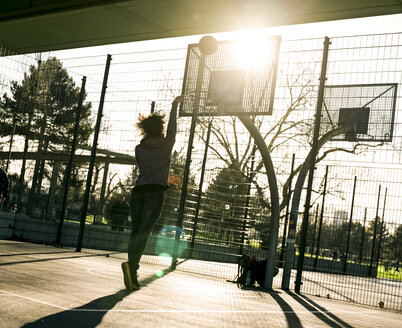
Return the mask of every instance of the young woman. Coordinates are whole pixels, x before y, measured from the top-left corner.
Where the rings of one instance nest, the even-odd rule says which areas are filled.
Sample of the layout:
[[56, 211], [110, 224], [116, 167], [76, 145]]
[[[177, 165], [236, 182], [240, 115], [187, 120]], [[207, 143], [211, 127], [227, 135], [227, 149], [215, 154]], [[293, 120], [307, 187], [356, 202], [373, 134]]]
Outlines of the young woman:
[[131, 212], [132, 229], [128, 247], [128, 262], [123, 262], [122, 267], [124, 278], [124, 282], [127, 289], [132, 290], [138, 290], [140, 287], [137, 277], [137, 273], [139, 266], [139, 262], [145, 248], [147, 240], [155, 223], [159, 217], [163, 203], [164, 193], [168, 186], [168, 181], [171, 157], [172, 150], [175, 142], [177, 109], [179, 103], [183, 100], [183, 96], [179, 96], [174, 99], [165, 136], [164, 135], [165, 115], [154, 112], [147, 116], [140, 116], [137, 126], [140, 130], [143, 137], [140, 143], [136, 146], [135, 153], [136, 158], [139, 169], [139, 175], [132, 190], [130, 206]]

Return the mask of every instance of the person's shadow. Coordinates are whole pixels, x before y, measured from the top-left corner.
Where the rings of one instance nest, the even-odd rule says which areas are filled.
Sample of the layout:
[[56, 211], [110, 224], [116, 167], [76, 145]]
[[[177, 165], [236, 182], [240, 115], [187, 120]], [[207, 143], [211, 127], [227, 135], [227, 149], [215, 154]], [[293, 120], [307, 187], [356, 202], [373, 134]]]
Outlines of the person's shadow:
[[[132, 293], [126, 289], [122, 289], [111, 295], [105, 296], [92, 301], [91, 302], [76, 308], [66, 310], [40, 319], [34, 322], [26, 324], [21, 328], [48, 328], [52, 327], [63, 328], [81, 328], [79, 327], [88, 328], [96, 327], [101, 322], [104, 315], [127, 296]], [[144, 287], [156, 280], [161, 278], [160, 276], [152, 275], [140, 281], [142, 287]], [[171, 272], [171, 267], [162, 270], [162, 277]]]
[[88, 303], [82, 306], [54, 314], [40, 319], [34, 322], [24, 325], [23, 328], [47, 328], [51, 327], [64, 328], [69, 328], [73, 327], [76, 328], [83, 327], [87, 328], [96, 327], [101, 322], [104, 315], [118, 303], [131, 293], [125, 289], [124, 290], [120, 290], [114, 294], [102, 297]]

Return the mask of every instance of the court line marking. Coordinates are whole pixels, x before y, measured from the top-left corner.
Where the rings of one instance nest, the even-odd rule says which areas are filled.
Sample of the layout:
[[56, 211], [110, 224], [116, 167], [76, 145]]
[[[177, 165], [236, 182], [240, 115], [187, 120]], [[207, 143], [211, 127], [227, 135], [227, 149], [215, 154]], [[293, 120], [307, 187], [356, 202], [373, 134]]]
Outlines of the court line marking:
[[198, 314], [207, 313], [223, 313], [221, 314], [230, 313], [246, 313], [254, 314], [252, 313], [271, 314], [294, 314], [298, 315], [307, 314], [336, 314], [336, 312], [339, 314], [375, 314], [379, 311], [366, 311], [364, 312], [360, 311], [325, 311], [317, 310], [311, 311], [307, 310], [295, 311], [269, 310], [187, 310], [157, 309], [136, 309], [138, 310], [132, 309], [86, 309], [74, 308], [67, 311], [80, 312], [114, 312], [137, 313], [200, 313]]
[[1, 290], [0, 291], [0, 292], [10, 296], [16, 297], [28, 300], [30, 301], [57, 308], [64, 310], [68, 310], [70, 309], [61, 306], [46, 302], [42, 301], [32, 298], [20, 295], [13, 293], [8, 292]]
[[335, 314], [337, 313], [342, 314], [376, 314], [380, 312], [372, 310], [366, 311], [350, 311], [338, 310], [332, 311], [324, 310], [326, 311], [316, 310], [311, 311], [307, 310], [294, 311], [272, 310], [184, 310], [176, 309], [178, 310], [166, 309], [88, 309], [76, 308], [70, 309], [65, 307], [42, 301], [32, 298], [0, 290], [0, 294], [1, 293], [11, 296], [20, 298], [45, 305], [57, 308], [65, 311], [74, 312], [105, 312], [138, 313], [200, 313], [198, 314], [207, 313], [223, 313], [221, 314], [230, 313], [246, 313], [254, 314], [252, 313], [271, 314], [297, 314], [295, 315], [312, 314], [316, 313], [319, 314], [328, 314], [326, 313]]
[[[97, 269], [95, 269], [89, 268], [91, 269], [84, 269], [89, 273], [109, 280], [122, 281], [122, 278], [119, 278], [105, 274], [93, 271]], [[262, 296], [258, 295], [245, 295], [237, 291], [229, 292], [231, 291], [227, 292], [224, 292], [219, 294], [218, 296], [225, 297], [229, 295], [236, 296], [242, 295], [243, 298], [259, 298]], [[200, 292], [196, 295], [199, 296], [210, 296], [210, 293], [204, 292]], [[141, 284], [141, 279], [140, 282]]]
[[[97, 269], [90, 268], [91, 269], [86, 268], [88, 269], [84, 269], [89, 273], [110, 280], [110, 279], [118, 281], [123, 281], [123, 278], [118, 278], [112, 275], [107, 275], [102, 273], [96, 272], [93, 271]], [[111, 273], [115, 273], [114, 271]], [[122, 273], [121, 274], [122, 276]]]

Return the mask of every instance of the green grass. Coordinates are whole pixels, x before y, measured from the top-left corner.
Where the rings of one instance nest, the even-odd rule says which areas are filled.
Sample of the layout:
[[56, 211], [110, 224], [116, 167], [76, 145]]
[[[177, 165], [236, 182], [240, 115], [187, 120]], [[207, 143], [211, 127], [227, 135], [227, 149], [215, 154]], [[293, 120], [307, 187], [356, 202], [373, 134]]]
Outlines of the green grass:
[[261, 247], [261, 245], [259, 241], [254, 240], [250, 240], [250, 244], [249, 244], [252, 248], [256, 249], [260, 249]]
[[397, 272], [392, 268], [387, 271], [385, 271], [385, 269], [384, 265], [379, 265], [377, 273], [377, 276], [380, 278], [384, 278], [402, 281], [402, 273], [401, 271]]
[[[86, 224], [93, 224], [94, 219], [94, 215], [87, 215], [86, 218]], [[65, 222], [71, 222], [75, 223], [80, 222], [80, 218], [75, 219], [65, 220]], [[102, 217], [102, 224], [108, 225], [108, 220], [104, 217]]]

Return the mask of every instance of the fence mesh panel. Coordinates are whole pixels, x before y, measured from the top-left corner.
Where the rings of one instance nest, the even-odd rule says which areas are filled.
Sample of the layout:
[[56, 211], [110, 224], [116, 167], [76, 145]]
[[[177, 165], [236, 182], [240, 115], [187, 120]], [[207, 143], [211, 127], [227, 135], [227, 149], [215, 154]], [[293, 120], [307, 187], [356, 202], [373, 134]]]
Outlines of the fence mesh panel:
[[[394, 120], [390, 140], [345, 140], [338, 137], [321, 145], [316, 164], [305, 254], [302, 292], [375, 306], [382, 299], [388, 308], [401, 310], [401, 269], [397, 266], [402, 258], [401, 183], [402, 121], [400, 87], [402, 80], [402, 33], [331, 38], [326, 82], [328, 86], [395, 84], [394, 113], [385, 116]], [[57, 53], [36, 55], [16, 55], [2, 48], [0, 60], [1, 159], [3, 168], [7, 169], [10, 181], [10, 192], [1, 212], [0, 237], [53, 244], [56, 240], [65, 185], [66, 169], [71, 149], [72, 134], [82, 79], [86, 77], [85, 95], [79, 135], [61, 241], [62, 245], [76, 246], [77, 242], [82, 203], [105, 70], [106, 54], [88, 57], [63, 57]], [[170, 266], [176, 233], [180, 235], [177, 269], [216, 276], [231, 280], [236, 279], [242, 255], [254, 256], [259, 260], [266, 258], [271, 206], [268, 181], [261, 156], [247, 130], [235, 116], [216, 117], [202, 116], [197, 119], [190, 168], [188, 190], [182, 191], [181, 184], [187, 154], [191, 117], [178, 117], [178, 132], [172, 158], [171, 173], [179, 180], [167, 190], [162, 214], [149, 239], [143, 260], [158, 264], [162, 267]], [[107, 85], [83, 240], [83, 249], [93, 252], [113, 252], [124, 259], [131, 228], [129, 213], [125, 222], [116, 222], [110, 215], [121, 194], [127, 203], [138, 171], [133, 150], [141, 139], [135, 124], [139, 115], [155, 110], [165, 112], [168, 117], [172, 99], [181, 93], [187, 52], [187, 46], [181, 48], [113, 54]], [[274, 288], [281, 287], [284, 250], [291, 204], [289, 200], [293, 193], [298, 175], [311, 147], [323, 51], [323, 39], [281, 40], [274, 106], [272, 116], [257, 116], [252, 119], [265, 139], [273, 161], [279, 189], [281, 214], [277, 265], [280, 271], [273, 280]], [[298, 209], [299, 214], [293, 275], [296, 269], [305, 191], [303, 190]], [[186, 201], [182, 227], [176, 227], [180, 197], [186, 192]], [[339, 123], [337, 118], [330, 122], [324, 109], [321, 137]], [[337, 103], [331, 110], [338, 115], [340, 107]], [[205, 173], [200, 186], [204, 157]], [[208, 148], [206, 144], [209, 126], [210, 132]], [[380, 114], [373, 124], [383, 118]]]

